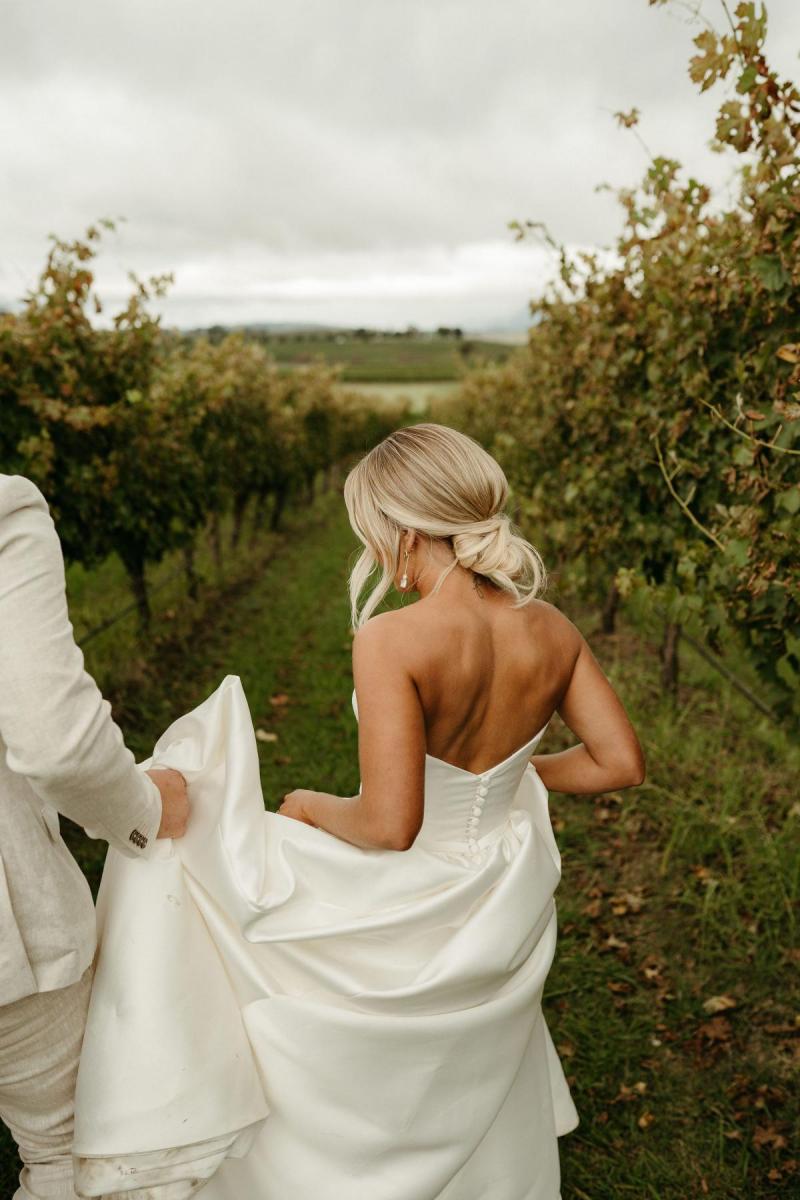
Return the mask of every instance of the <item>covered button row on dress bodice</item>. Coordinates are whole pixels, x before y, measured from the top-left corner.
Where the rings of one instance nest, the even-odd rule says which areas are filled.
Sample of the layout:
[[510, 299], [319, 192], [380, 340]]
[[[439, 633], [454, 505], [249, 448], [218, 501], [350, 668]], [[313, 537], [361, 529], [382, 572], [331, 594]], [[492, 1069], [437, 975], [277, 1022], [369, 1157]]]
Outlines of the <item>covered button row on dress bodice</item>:
[[489, 775], [486, 773], [479, 776], [469, 816], [466, 825], [466, 838], [468, 848], [473, 855], [478, 856], [480, 851], [477, 839], [479, 823], [488, 792]]

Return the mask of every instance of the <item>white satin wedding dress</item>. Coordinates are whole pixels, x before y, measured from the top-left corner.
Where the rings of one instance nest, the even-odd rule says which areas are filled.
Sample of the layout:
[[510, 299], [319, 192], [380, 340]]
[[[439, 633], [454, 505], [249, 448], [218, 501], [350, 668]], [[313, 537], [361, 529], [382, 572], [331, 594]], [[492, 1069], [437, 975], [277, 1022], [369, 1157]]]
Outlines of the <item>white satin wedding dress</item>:
[[240, 681], [230, 675], [201, 706], [176, 721], [159, 741], [148, 764], [175, 766], [188, 779], [194, 811], [185, 838], [158, 844], [154, 859], [141, 862], [109, 849], [98, 904], [100, 949], [76, 1097], [75, 1177], [80, 1195], [177, 1200], [202, 1189], [203, 1200], [559, 1200], [558, 1137], [577, 1126], [578, 1117], [540, 1005], [556, 942], [555, 892], [561, 863], [548, 815], [546, 791], [529, 760], [544, 730], [481, 775], [427, 756], [424, 824], [407, 852], [359, 848], [322, 830], [264, 810], [254, 730]]

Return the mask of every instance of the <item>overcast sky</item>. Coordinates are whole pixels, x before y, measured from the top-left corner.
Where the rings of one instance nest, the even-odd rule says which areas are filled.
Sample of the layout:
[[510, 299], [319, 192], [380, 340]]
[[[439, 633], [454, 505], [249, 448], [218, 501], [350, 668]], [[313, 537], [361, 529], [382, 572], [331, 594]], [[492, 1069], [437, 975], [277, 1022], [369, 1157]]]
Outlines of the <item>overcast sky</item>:
[[[99, 216], [127, 218], [108, 239], [98, 268], [104, 296], [112, 301], [124, 295], [126, 272], [173, 271], [177, 279], [162, 310], [167, 324], [299, 321], [386, 326], [456, 324], [478, 330], [524, 324], [528, 298], [540, 289], [551, 265], [542, 248], [515, 241], [506, 224], [514, 218], [543, 220], [557, 239], [572, 245], [610, 246], [621, 224], [618, 203], [595, 184], [630, 185], [643, 176], [648, 156], [634, 134], [618, 129], [613, 111], [640, 108], [640, 134], [653, 152], [669, 154], [724, 192], [735, 161], [707, 150], [720, 91], [700, 96], [686, 71], [698, 29], [683, 8], [650, 8], [646, 0], [289, 0], [0, 0], [0, 305], [14, 307], [41, 269], [50, 232], [73, 238]], [[770, 0], [769, 56], [785, 75], [800, 76], [800, 1]], [[701, 11], [719, 29], [725, 20], [720, 0], [702, 0]]]

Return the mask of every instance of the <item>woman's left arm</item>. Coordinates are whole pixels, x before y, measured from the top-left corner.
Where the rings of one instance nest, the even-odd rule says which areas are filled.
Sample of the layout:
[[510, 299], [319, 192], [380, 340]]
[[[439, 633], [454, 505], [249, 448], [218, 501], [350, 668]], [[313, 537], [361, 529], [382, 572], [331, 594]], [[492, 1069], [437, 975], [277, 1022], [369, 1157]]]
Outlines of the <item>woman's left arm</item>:
[[426, 741], [424, 718], [416, 687], [406, 664], [404, 631], [397, 626], [403, 615], [391, 612], [371, 618], [356, 634], [353, 645], [353, 670], [359, 714], [359, 757], [362, 787], [357, 796], [343, 797], [302, 789], [288, 793], [278, 812], [323, 829], [344, 840], [364, 848], [407, 849], [413, 844], [423, 820]]

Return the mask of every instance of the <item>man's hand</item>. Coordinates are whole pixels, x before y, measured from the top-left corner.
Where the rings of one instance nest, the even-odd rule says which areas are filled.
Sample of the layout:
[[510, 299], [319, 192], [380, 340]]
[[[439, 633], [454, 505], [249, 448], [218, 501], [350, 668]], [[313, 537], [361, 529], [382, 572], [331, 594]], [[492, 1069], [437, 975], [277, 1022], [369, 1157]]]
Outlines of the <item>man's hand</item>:
[[157, 834], [157, 838], [180, 838], [185, 833], [190, 813], [190, 807], [185, 779], [177, 770], [166, 768], [154, 768], [146, 772], [160, 790], [162, 805], [162, 816], [160, 826]]

